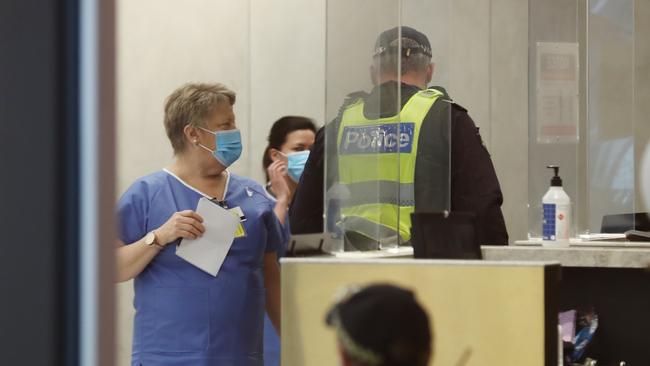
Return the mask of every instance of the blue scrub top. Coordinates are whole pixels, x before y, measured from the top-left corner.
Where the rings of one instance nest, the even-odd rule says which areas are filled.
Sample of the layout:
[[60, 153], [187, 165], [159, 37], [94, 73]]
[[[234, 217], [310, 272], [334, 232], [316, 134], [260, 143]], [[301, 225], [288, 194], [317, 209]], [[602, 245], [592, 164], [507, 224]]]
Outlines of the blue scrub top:
[[[243, 223], [247, 236], [235, 239], [217, 276], [213, 277], [175, 255], [175, 249], [180, 240], [166, 246], [135, 279], [135, 310], [132, 365], [180, 365], [263, 366], [263, 322], [265, 311], [265, 291], [263, 277], [263, 259], [265, 253], [277, 251], [282, 243], [282, 231], [273, 210], [274, 202], [267, 197], [263, 187], [249, 179], [230, 174], [226, 187], [225, 203], [228, 208], [240, 206], [247, 220]], [[121, 198], [118, 204], [118, 217], [121, 241], [132, 244], [163, 224], [177, 211], [196, 209], [199, 200], [203, 195], [168, 172], [160, 171], [137, 180]]]
[[[264, 366], [279, 366], [281, 362], [281, 349], [280, 338], [268, 315], [265, 315], [264, 322]], [[286, 253], [291, 234], [288, 217], [288, 212], [284, 225], [280, 224], [282, 229], [282, 244], [277, 253], [279, 258], [283, 257]], [[275, 206], [276, 200], [268, 189], [266, 191], [268, 195], [273, 201]]]

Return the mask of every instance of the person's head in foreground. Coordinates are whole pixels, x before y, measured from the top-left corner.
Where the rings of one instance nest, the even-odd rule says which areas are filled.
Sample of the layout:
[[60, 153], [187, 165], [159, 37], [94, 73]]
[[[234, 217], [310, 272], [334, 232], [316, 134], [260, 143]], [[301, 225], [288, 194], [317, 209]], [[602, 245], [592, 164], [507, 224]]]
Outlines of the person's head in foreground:
[[417, 301], [413, 292], [396, 286], [385, 284], [375, 284], [353, 291], [332, 307], [326, 317], [326, 323], [336, 331], [342, 366], [423, 366], [428, 365], [432, 352], [432, 336], [427, 315], [424, 309]]

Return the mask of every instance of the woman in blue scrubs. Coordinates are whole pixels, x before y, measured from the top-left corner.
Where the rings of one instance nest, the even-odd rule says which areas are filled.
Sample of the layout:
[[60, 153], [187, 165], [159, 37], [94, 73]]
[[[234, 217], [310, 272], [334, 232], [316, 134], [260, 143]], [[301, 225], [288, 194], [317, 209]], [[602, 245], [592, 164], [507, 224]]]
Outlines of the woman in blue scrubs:
[[[315, 139], [316, 127], [311, 119], [299, 116], [286, 116], [275, 121], [271, 128], [268, 138], [268, 144], [264, 152], [262, 163], [265, 170], [267, 183], [265, 187], [268, 193], [275, 201], [274, 210], [282, 226], [283, 232], [283, 245], [278, 252], [279, 257], [283, 256], [290, 239], [290, 233], [288, 215], [288, 208], [296, 189], [309, 154], [309, 150], [314, 143]], [[264, 325], [264, 366], [280, 366], [280, 340], [267, 315]]]
[[[121, 197], [117, 208], [121, 239], [117, 251], [118, 280], [124, 281], [134, 278], [135, 296], [134, 302], [135, 310], [132, 365], [179, 365], [263, 366], [263, 323], [265, 307], [275, 327], [279, 329], [280, 307], [279, 269], [276, 252], [282, 243], [282, 233], [276, 216], [273, 211], [274, 203], [268, 196], [263, 187], [251, 180], [233, 174], [226, 169], [241, 155], [241, 136], [236, 128], [233, 107], [236, 94], [220, 84], [186, 84], [172, 93], [166, 101], [164, 124], [175, 154], [175, 161], [165, 169], [138, 179]], [[203, 218], [194, 211], [203, 196], [228, 209], [241, 210], [244, 235], [235, 239], [216, 277], [204, 272], [175, 254], [176, 247], [183, 238], [194, 239], [204, 234]]]

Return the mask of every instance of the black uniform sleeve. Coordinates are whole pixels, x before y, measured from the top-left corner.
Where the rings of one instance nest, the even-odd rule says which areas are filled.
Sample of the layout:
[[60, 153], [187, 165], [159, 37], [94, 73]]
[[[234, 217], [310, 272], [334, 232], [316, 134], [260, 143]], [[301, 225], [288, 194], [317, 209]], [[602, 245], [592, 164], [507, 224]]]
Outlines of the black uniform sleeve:
[[[328, 188], [338, 181], [338, 170], [334, 168], [338, 165], [337, 152], [337, 134], [343, 112], [347, 106], [361, 98], [365, 98], [369, 95], [361, 90], [347, 95], [338, 112], [337, 117], [318, 131], [307, 162], [291, 204], [289, 211], [290, 226], [292, 234], [320, 233], [324, 231], [324, 200], [325, 166], [326, 158], [328, 169], [327, 184]], [[331, 216], [327, 229], [332, 230], [338, 214], [336, 207], [330, 206], [328, 212]]]
[[438, 99], [427, 114], [422, 124], [420, 131], [416, 159], [414, 182], [415, 204], [415, 212], [441, 212], [450, 210], [450, 147], [451, 103], [446, 100]]
[[489, 154], [483, 143], [478, 129], [465, 109], [455, 104], [452, 108], [451, 181], [451, 205], [452, 211], [467, 212], [475, 212], [477, 222], [477, 237], [481, 245], [507, 245], [509, 240], [501, 208], [503, 197], [495, 170]]
[[324, 127], [317, 132], [314, 145], [312, 146], [310, 154], [296, 191], [291, 205], [289, 211], [290, 226], [292, 234], [317, 233], [323, 232], [323, 195], [324, 173], [324, 142]]

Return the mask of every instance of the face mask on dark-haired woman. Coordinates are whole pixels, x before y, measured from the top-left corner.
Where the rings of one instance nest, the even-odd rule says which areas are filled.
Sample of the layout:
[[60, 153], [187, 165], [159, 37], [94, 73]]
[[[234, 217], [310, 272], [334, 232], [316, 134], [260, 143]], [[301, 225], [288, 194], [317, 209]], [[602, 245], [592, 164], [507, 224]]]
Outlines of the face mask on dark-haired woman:
[[288, 162], [287, 171], [288, 169], [288, 174], [296, 183], [299, 182], [301, 176], [303, 172], [310, 153], [309, 149], [304, 151], [296, 152], [288, 154], [281, 153], [287, 158]]

